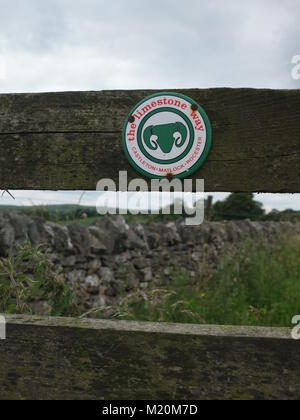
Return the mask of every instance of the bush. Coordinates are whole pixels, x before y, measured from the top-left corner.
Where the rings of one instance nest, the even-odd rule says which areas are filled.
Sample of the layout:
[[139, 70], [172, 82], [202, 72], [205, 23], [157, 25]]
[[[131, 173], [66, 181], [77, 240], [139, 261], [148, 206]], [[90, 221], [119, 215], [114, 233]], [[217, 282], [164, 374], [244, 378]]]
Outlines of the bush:
[[255, 220], [261, 220], [265, 213], [262, 204], [254, 200], [254, 194], [250, 193], [233, 193], [223, 201], [220, 201], [215, 204], [213, 210], [215, 220], [242, 220], [246, 219]]

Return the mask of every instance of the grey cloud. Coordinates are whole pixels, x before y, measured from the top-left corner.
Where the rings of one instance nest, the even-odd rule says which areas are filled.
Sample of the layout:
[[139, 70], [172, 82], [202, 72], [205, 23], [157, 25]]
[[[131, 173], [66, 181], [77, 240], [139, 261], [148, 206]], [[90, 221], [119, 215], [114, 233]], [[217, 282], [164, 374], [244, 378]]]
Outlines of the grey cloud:
[[[193, 87], [217, 87], [222, 86], [235, 87], [300, 88], [300, 81], [291, 79], [292, 56], [300, 54], [300, 26], [298, 22], [300, 14], [300, 0], [193, 0], [187, 1], [165, 0], [114, 0], [109, 2], [105, 0], [0, 0], [0, 65], [5, 61], [7, 70], [5, 79], [0, 80], [0, 92], [11, 92], [151, 88], [155, 89]], [[286, 197], [277, 196], [274, 198], [262, 197], [268, 207], [289, 205]], [[293, 205], [299, 208], [299, 196], [294, 196]]]
[[291, 78], [291, 57], [299, 52], [300, 28], [296, 19], [300, 14], [300, 2], [293, 0], [280, 1], [276, 0], [220, 0], [179, 2], [171, 0], [132, 1], [115, 0], [111, 3], [104, 0], [53, 0], [49, 2], [37, 0], [1, 0], [0, 31], [0, 52], [7, 57], [9, 69], [7, 80], [0, 83], [0, 91], [10, 91], [83, 89], [122, 88], [202, 87], [223, 86], [242, 86], [284, 88], [298, 87], [299, 83]]
[[[78, 204], [82, 195], [81, 191], [66, 192], [60, 191], [56, 192], [52, 191], [11, 191], [16, 200], [14, 200], [7, 194], [0, 198], [0, 205], [23, 205], [28, 206], [33, 205], [62, 204], [66, 203], [73, 204]], [[288, 208], [300, 211], [300, 194], [290, 195], [292, 194], [256, 194], [255, 199], [263, 203], [264, 206], [267, 211], [271, 211], [273, 209], [284, 210]], [[102, 193], [96, 192], [86, 192], [81, 202], [83, 205], [96, 206], [97, 199], [102, 195]], [[225, 199], [229, 194], [224, 193], [217, 193], [213, 194], [214, 202]], [[153, 201], [158, 205], [159, 201], [158, 197]], [[113, 195], [112, 198], [111, 204], [113, 207], [114, 201]]]
[[42, 53], [54, 47], [61, 42], [62, 42], [65, 34], [65, 19], [64, 21], [65, 10], [60, 6], [56, 0], [49, 2], [33, 0], [12, 0], [9, 2], [1, 0], [0, 5], [1, 14], [0, 15], [0, 39], [6, 48], [15, 52], [30, 51], [35, 54]]

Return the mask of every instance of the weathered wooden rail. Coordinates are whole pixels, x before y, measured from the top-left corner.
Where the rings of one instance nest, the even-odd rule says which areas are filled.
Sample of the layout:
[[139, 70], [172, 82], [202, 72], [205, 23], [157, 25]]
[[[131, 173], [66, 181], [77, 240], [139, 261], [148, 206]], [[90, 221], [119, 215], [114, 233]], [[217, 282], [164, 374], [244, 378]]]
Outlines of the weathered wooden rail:
[[[30, 94], [12, 95], [0, 95], [0, 187], [10, 189], [95, 190], [97, 181], [102, 178], [109, 178], [118, 181], [119, 170], [128, 170], [129, 179], [135, 178], [137, 174], [128, 163], [123, 152], [121, 138], [122, 127], [126, 117], [136, 103], [153, 92], [147, 91], [109, 91], [103, 92]], [[213, 147], [206, 163], [193, 177], [205, 179], [206, 191], [300, 192], [300, 90], [280, 91], [245, 89], [210, 89], [208, 90], [190, 90], [178, 91], [189, 96], [202, 105], [208, 114], [213, 126]]]
[[[133, 323], [83, 320], [9, 317], [7, 329], [7, 341], [0, 341], [0, 399], [258, 399], [300, 399], [300, 341], [292, 340], [290, 329], [262, 329]], [[61, 93], [14, 95], [0, 95], [0, 187], [10, 189], [94, 190], [99, 179], [111, 178], [118, 182], [119, 170], [128, 170], [130, 180], [138, 175], [129, 165], [122, 151], [121, 133], [123, 122], [133, 105], [152, 92], [147, 91]], [[195, 174], [195, 178], [205, 178], [206, 191], [300, 192], [300, 91], [281, 91], [241, 89], [180, 90], [204, 106], [213, 125], [213, 148], [204, 166]]]
[[300, 341], [291, 340], [291, 332], [285, 329], [243, 328], [185, 325], [62, 319], [51, 319], [16, 317], [8, 318], [7, 340], [0, 342], [0, 399], [138, 399], [191, 399], [300, 399]]

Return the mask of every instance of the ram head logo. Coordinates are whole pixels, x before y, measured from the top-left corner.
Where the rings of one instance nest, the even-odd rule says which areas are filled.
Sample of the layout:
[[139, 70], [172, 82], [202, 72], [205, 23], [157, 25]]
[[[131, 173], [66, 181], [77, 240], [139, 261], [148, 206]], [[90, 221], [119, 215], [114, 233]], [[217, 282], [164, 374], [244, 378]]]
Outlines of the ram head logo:
[[157, 150], [160, 148], [164, 154], [169, 154], [172, 150], [175, 144], [176, 148], [181, 148], [185, 143], [187, 139], [188, 131], [185, 125], [180, 122], [176, 122], [178, 123], [174, 123], [152, 126], [147, 127], [144, 133], [144, 140], [147, 147], [152, 150]]

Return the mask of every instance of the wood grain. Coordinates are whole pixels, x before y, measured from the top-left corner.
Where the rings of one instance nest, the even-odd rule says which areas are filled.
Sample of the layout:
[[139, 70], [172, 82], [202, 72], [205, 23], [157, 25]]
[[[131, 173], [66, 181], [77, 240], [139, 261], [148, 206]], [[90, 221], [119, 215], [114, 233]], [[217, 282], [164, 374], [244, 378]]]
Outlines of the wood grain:
[[163, 324], [155, 324], [88, 320], [32, 318], [19, 316], [8, 318], [7, 333], [7, 341], [1, 341], [0, 350], [0, 399], [47, 399], [132, 400], [143, 399], [148, 400], [159, 399], [173, 400], [230, 399], [300, 399], [300, 341], [292, 341], [289, 329], [280, 329]]
[[[128, 170], [129, 180], [140, 176], [131, 167], [125, 158], [122, 147], [122, 127], [126, 117], [134, 105], [154, 91], [105, 91], [101, 92], [84, 92], [0, 95], [0, 187], [10, 189], [90, 190], [95, 190], [97, 181], [102, 178], [111, 178], [117, 182], [119, 171]], [[275, 91], [271, 90], [239, 89], [210, 89], [206, 90], [184, 90], [176, 91], [191, 97], [203, 106], [212, 122], [213, 130], [213, 148], [204, 166], [195, 174], [194, 178], [205, 178], [205, 191], [300, 192], [300, 90]]]

